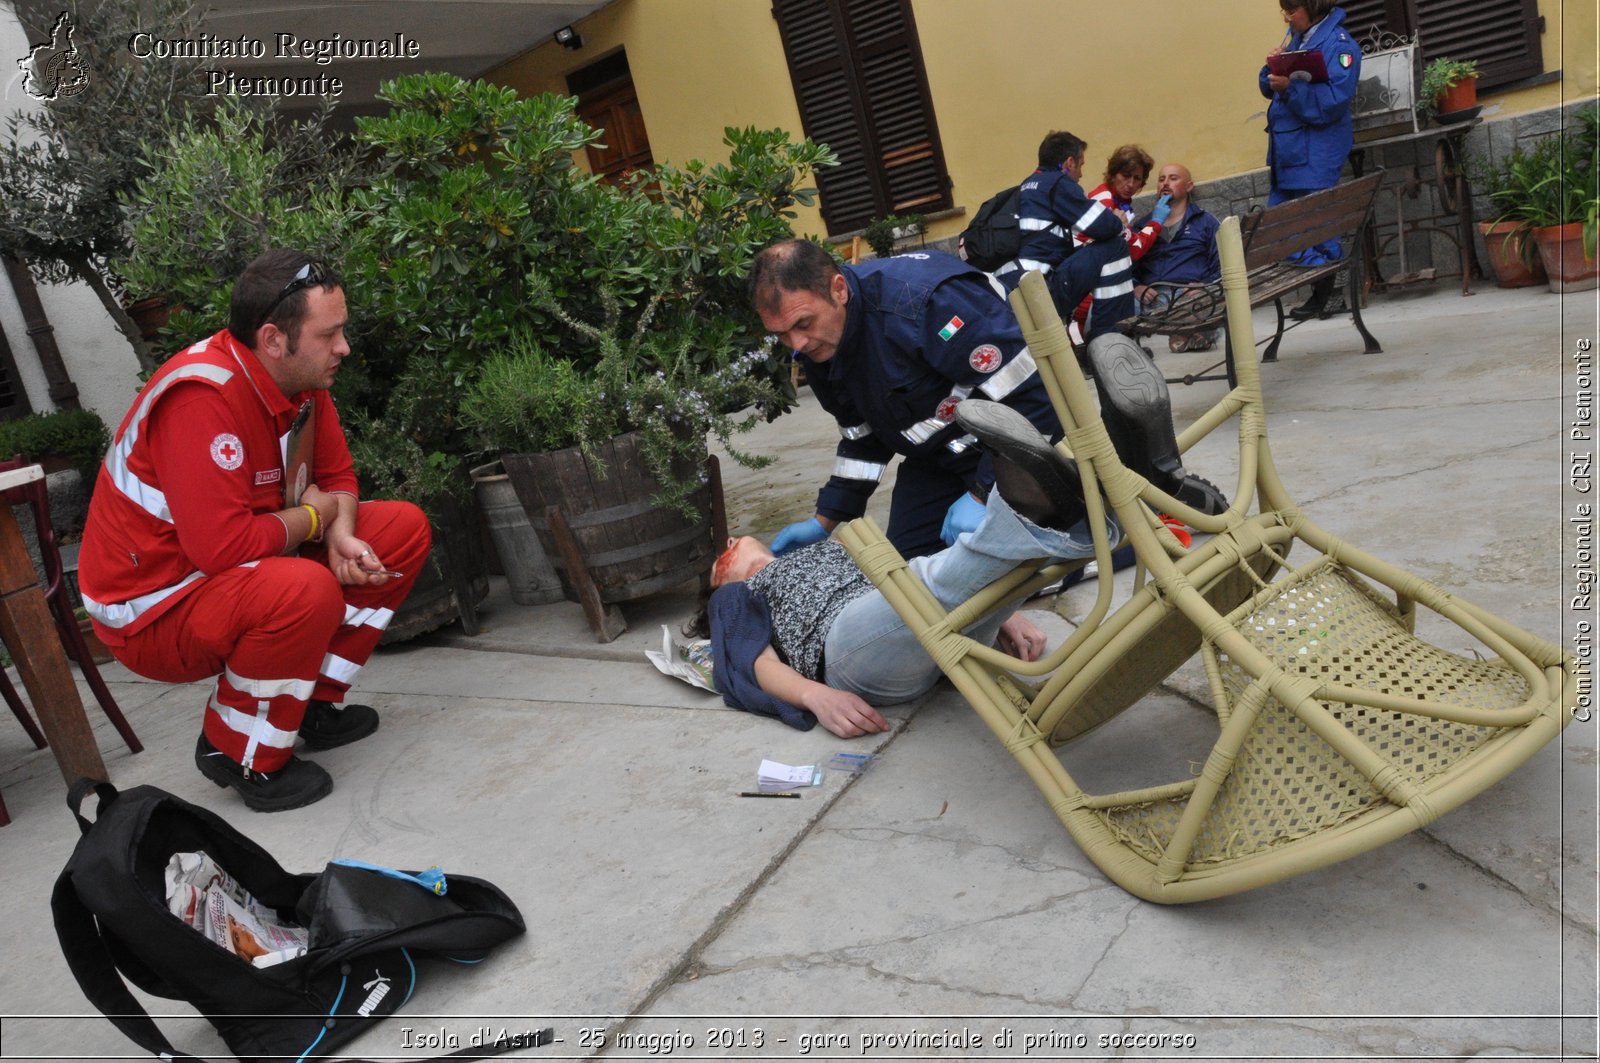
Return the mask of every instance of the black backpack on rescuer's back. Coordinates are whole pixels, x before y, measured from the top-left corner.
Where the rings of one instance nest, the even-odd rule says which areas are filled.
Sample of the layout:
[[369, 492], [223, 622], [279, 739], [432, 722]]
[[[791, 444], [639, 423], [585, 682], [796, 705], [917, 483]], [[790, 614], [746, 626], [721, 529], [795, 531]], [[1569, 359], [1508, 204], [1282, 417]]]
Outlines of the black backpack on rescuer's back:
[[[375, 871], [333, 863], [321, 874], [292, 874], [218, 816], [152, 786], [119, 791], [108, 783], [78, 780], [67, 798], [83, 834], [53, 889], [52, 908], [58, 938], [74, 976], [90, 1002], [134, 1042], [161, 1059], [196, 1059], [174, 1049], [122, 980], [158, 997], [188, 1001], [209, 1020], [233, 1053], [244, 1061], [322, 1057], [405, 1004], [415, 986], [422, 954], [470, 964], [526, 928], [516, 907], [499, 889], [481, 880], [451, 873], [441, 894]], [[306, 955], [260, 969], [191, 927], [166, 907], [165, 869], [173, 853], [203, 851], [259, 901], [312, 932]], [[86, 820], [79, 807], [91, 788], [100, 797], [95, 822]], [[534, 1047], [526, 1041], [505, 1047]]]
[[1018, 256], [1022, 242], [1019, 217], [1020, 203], [1020, 185], [1006, 189], [983, 203], [975, 214], [971, 223], [961, 234], [961, 245], [966, 261], [982, 270], [992, 271]]

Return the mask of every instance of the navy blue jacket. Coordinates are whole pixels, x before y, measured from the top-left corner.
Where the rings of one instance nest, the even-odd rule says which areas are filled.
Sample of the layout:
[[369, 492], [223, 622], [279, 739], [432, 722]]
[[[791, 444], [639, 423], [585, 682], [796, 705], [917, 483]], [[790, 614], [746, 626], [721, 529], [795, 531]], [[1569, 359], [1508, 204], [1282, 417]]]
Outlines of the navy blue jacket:
[[1359, 81], [1361, 50], [1344, 29], [1345, 10], [1337, 7], [1302, 38], [1292, 35], [1285, 50], [1320, 50], [1327, 68], [1328, 80], [1323, 83], [1291, 81], [1286, 94], [1280, 97], [1267, 86], [1268, 67], [1264, 64], [1257, 78], [1261, 94], [1271, 100], [1268, 110], [1269, 147], [1267, 159], [1274, 188], [1292, 191], [1315, 191], [1337, 185], [1342, 167], [1354, 144], [1351, 105]]
[[1115, 214], [1087, 196], [1078, 181], [1060, 169], [1038, 169], [1020, 184], [1019, 218], [1022, 240], [1018, 258], [995, 271], [1009, 290], [1015, 288], [1026, 271], [1034, 270], [1047, 273], [1062, 262], [1074, 249], [1074, 237], [1080, 234], [1096, 242], [1122, 237], [1123, 224]]
[[1143, 257], [1134, 265], [1139, 283], [1196, 283], [1220, 280], [1220, 265], [1215, 236], [1220, 226], [1218, 219], [1191, 200], [1176, 230], [1167, 226]]
[[837, 522], [859, 518], [894, 454], [952, 472], [983, 498], [994, 481], [992, 465], [954, 423], [954, 406], [972, 394], [1016, 408], [1053, 441], [1063, 433], [1012, 312], [989, 276], [950, 254], [920, 251], [841, 268], [849, 287], [846, 323], [836, 355], [825, 363], [808, 365], [807, 377], [822, 407], [836, 418], [841, 432], [833, 475], [819, 492], [816, 512]]

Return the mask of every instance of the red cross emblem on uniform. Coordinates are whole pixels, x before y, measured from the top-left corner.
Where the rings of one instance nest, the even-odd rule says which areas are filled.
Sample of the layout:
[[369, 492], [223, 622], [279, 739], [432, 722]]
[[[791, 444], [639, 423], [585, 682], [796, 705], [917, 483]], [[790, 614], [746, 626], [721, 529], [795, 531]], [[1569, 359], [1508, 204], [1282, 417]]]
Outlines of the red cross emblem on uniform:
[[1002, 357], [1000, 350], [992, 344], [983, 344], [973, 349], [969, 357], [969, 364], [976, 372], [991, 373], [1001, 365]]
[[953, 395], [947, 397], [941, 402], [936, 411], [935, 416], [938, 420], [947, 423], [952, 421], [961, 399]]
[[225, 432], [219, 434], [212, 440], [209, 448], [212, 459], [221, 468], [227, 471], [235, 470], [242, 465], [244, 457], [242, 443], [236, 435]]

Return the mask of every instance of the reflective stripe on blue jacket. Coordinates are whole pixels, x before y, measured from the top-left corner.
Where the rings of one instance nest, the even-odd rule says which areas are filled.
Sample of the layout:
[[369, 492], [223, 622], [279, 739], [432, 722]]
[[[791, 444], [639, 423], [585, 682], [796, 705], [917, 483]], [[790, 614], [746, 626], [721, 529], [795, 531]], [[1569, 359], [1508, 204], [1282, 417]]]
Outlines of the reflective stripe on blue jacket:
[[982, 494], [993, 482], [992, 465], [953, 422], [955, 405], [971, 394], [1015, 407], [1052, 440], [1060, 437], [1061, 429], [1017, 323], [993, 279], [953, 255], [923, 251], [842, 267], [849, 289], [846, 324], [835, 356], [823, 364], [808, 364], [807, 376], [822, 407], [836, 418], [841, 432], [833, 474], [818, 494], [817, 513], [839, 522], [861, 516], [889, 461], [896, 454], [952, 472]]

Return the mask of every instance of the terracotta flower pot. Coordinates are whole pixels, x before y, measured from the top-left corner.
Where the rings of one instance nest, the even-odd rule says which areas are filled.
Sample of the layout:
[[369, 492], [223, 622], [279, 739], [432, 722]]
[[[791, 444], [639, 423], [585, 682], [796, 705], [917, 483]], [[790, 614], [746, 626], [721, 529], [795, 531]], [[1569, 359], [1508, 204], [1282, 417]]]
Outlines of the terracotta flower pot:
[[128, 305], [125, 309], [140, 331], [142, 338], [149, 342], [159, 338], [160, 330], [166, 326], [173, 308], [165, 298], [153, 297], [140, 300]]
[[1549, 289], [1554, 292], [1570, 292], [1590, 290], [1600, 286], [1600, 257], [1585, 258], [1583, 243], [1583, 225], [1580, 221], [1563, 225], [1538, 228], [1532, 232], [1548, 278]]
[[1517, 228], [1517, 223], [1511, 222], [1477, 223], [1494, 273], [1499, 287], [1516, 288], [1545, 283], [1547, 279], [1543, 264], [1535, 248], [1531, 246], [1532, 236], [1526, 231], [1516, 237], [1511, 236]]
[[1469, 77], [1461, 80], [1436, 96], [1435, 101], [1436, 111], [1441, 115], [1469, 109], [1477, 105], [1476, 77]]

